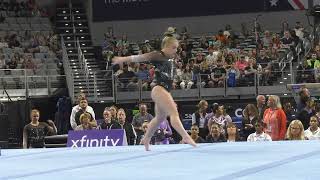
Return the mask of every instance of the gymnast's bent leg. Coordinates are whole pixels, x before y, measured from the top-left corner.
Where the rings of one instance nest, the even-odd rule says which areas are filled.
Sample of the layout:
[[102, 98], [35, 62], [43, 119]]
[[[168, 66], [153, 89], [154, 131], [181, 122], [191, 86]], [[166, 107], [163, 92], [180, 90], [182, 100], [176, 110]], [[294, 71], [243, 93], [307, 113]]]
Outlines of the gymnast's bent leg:
[[150, 150], [149, 147], [149, 143], [154, 133], [161, 122], [167, 118], [167, 116], [171, 116], [170, 117], [171, 124], [176, 131], [182, 136], [182, 141], [189, 144], [193, 146], [196, 146], [196, 144], [191, 138], [185, 130], [180, 120], [179, 114], [177, 110], [176, 105], [170, 93], [166, 91], [163, 87], [159, 86], [155, 86], [152, 90], [151, 95], [152, 98], [155, 103], [155, 118], [149, 123], [148, 128], [148, 129], [142, 142], [144, 144], [147, 151]]

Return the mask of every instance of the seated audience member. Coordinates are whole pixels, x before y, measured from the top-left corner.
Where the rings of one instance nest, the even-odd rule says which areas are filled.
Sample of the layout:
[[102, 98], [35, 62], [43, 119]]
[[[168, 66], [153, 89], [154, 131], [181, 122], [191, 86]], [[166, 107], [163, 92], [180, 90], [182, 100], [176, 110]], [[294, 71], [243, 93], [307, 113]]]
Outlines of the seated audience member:
[[86, 98], [82, 98], [80, 101], [80, 106], [81, 110], [80, 108], [79, 110], [75, 115], [74, 119], [77, 126], [80, 125], [80, 118], [81, 114], [85, 113], [89, 113], [91, 115], [91, 119], [89, 123], [90, 123], [92, 127], [96, 128], [97, 126], [97, 122], [94, 117], [94, 112], [89, 112], [88, 109], [89, 111], [88, 104], [88, 100]]
[[226, 142], [226, 141], [225, 137], [223, 133], [221, 133], [220, 125], [218, 123], [214, 122], [213, 122], [210, 127], [210, 132], [206, 139], [207, 142], [209, 143]]
[[[85, 108], [85, 112], [89, 112], [92, 116], [93, 119], [95, 119], [95, 114], [92, 107], [87, 104], [87, 101], [84, 93], [80, 93], [77, 100], [78, 101], [78, 105], [74, 106], [72, 109], [72, 111], [70, 117], [70, 122], [72, 129], [74, 129], [80, 124], [77, 124], [75, 117], [77, 112], [84, 108]], [[82, 106], [84, 107], [82, 109], [81, 105]], [[81, 113], [79, 116], [80, 117]], [[82, 104], [81, 103], [82, 101]]]
[[143, 134], [137, 135], [137, 140], [136, 144], [139, 145], [141, 144], [141, 138], [142, 140], [148, 128], [149, 121], [148, 123], [147, 121], [143, 123], [142, 126]]
[[247, 139], [248, 136], [256, 131], [255, 128], [255, 124], [259, 119], [259, 114], [258, 110], [255, 105], [251, 104], [248, 104], [245, 108], [243, 112], [242, 128], [242, 135], [244, 139]]
[[79, 119], [81, 124], [76, 127], [75, 130], [76, 131], [83, 130], [87, 130], [96, 129], [90, 124], [91, 116], [89, 113], [84, 113], [82, 114], [81, 114]]
[[293, 120], [289, 125], [289, 127], [288, 127], [285, 140], [304, 140], [306, 139], [304, 133], [304, 128], [302, 122], [299, 120]]
[[168, 121], [169, 120], [165, 120], [161, 122], [153, 137], [154, 139], [154, 144], [156, 145], [169, 144], [169, 139], [172, 134], [172, 130]]
[[319, 124], [318, 120], [316, 116], [312, 116], [310, 119], [310, 121], [309, 125], [310, 125], [308, 129], [304, 131], [305, 135], [305, 137], [309, 139], [310, 140], [320, 140], [320, 131]]
[[194, 125], [191, 126], [191, 138], [197, 143], [204, 143], [206, 142], [203, 138], [199, 136], [199, 130], [198, 126], [194, 124]]
[[117, 121], [118, 121], [117, 117], [117, 113], [118, 109], [115, 105], [112, 105], [109, 109], [111, 113], [111, 119]]
[[142, 126], [145, 121], [150, 122], [153, 118], [153, 116], [152, 115], [148, 113], [147, 109], [147, 105], [143, 103], [140, 103], [139, 106], [139, 113], [136, 114], [133, 118], [132, 124], [138, 136], [141, 136], [143, 134], [143, 130]]
[[208, 130], [208, 126], [207, 124], [208, 122], [206, 118], [207, 116], [208, 102], [205, 100], [201, 100], [198, 104], [197, 106], [198, 110], [194, 113], [192, 115], [192, 125], [196, 125], [198, 129], [198, 135], [202, 137], [203, 139], [207, 136], [209, 131]]
[[99, 129], [121, 129], [121, 125], [117, 121], [113, 120], [111, 115], [110, 108], [105, 108], [104, 112], [103, 113], [104, 120], [103, 121], [99, 126]]
[[124, 129], [126, 134], [127, 140], [128, 145], [133, 145], [137, 143], [135, 143], [136, 141], [136, 133], [133, 127], [130, 123], [126, 121], [126, 114], [124, 110], [125, 109], [120, 108], [117, 113], [118, 122], [120, 123], [121, 127], [121, 129]]
[[265, 141], [272, 141], [271, 136], [265, 133], [264, 133], [263, 129], [265, 128], [265, 123], [262, 122], [264, 121], [258, 121], [256, 122], [255, 123], [255, 128], [256, 132], [249, 135], [247, 139], [248, 142]]
[[226, 136], [227, 142], [233, 142], [240, 141], [240, 137], [238, 132], [238, 128], [236, 126], [233, 122], [228, 122], [226, 126]]
[[310, 118], [316, 114], [315, 109], [315, 104], [314, 100], [310, 99], [306, 102], [306, 105], [302, 110], [299, 114], [298, 112], [297, 120], [298, 118], [302, 123], [305, 129], [307, 129], [307, 128], [309, 124]]
[[53, 121], [49, 120], [47, 122], [39, 122], [40, 114], [39, 110], [35, 109], [33, 109], [30, 116], [31, 118], [31, 122], [24, 127], [23, 134], [23, 148], [41, 148], [45, 147], [45, 136], [50, 135], [54, 135], [57, 133], [57, 129]]

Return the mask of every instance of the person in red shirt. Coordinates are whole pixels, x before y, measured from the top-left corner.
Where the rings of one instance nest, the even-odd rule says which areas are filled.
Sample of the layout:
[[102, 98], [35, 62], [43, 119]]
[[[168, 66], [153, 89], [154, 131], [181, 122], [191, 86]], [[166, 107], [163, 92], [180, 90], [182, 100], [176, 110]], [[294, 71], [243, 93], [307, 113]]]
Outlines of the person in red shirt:
[[285, 113], [282, 109], [281, 103], [279, 97], [275, 95], [271, 95], [268, 99], [268, 106], [269, 108], [265, 110], [263, 118], [264, 123], [266, 124], [266, 128], [265, 132], [270, 135], [273, 141], [284, 140], [286, 132], [286, 121], [287, 121]]

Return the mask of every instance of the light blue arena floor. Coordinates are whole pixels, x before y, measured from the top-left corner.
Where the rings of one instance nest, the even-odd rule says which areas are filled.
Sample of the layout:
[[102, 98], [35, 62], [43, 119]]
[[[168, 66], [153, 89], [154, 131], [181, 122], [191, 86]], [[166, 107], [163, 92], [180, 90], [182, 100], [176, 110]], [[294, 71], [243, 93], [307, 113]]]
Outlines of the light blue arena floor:
[[92, 180], [96, 179], [111, 180], [190, 180], [240, 179], [243, 180], [250, 179], [259, 180], [257, 179], [272, 180], [276, 179], [283, 180], [289, 180], [294, 179], [301, 180], [305, 179], [316, 180], [320, 178], [320, 141], [286, 141], [282, 142], [272, 142], [250, 143], [245, 142], [233, 143], [205, 144], [200, 144], [196, 149], [188, 145], [172, 145], [152, 146], [152, 151], [146, 152], [142, 146], [130, 146], [103, 148], [93, 148], [71, 149], [71, 148], [15, 150], [2, 150], [0, 158], [0, 180], [12, 179], [48, 180], [50, 179], [61, 180], [67, 180], [72, 179], [83, 180]]

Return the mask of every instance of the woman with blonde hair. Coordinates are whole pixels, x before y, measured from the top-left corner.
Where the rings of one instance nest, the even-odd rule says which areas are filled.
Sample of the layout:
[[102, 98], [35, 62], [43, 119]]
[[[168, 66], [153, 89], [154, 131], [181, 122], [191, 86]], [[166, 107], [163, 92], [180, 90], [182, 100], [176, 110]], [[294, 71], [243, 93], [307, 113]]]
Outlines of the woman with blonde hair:
[[169, 92], [172, 87], [173, 77], [173, 59], [175, 58], [179, 44], [178, 40], [173, 37], [165, 37], [162, 41], [162, 50], [139, 55], [135, 55], [123, 57], [113, 57], [113, 64], [121, 64], [127, 62], [134, 62], [138, 63], [142, 62], [149, 61], [155, 66], [155, 78], [154, 80], [156, 84], [153, 88], [151, 92], [151, 96], [155, 104], [155, 118], [149, 123], [147, 132], [142, 140], [141, 140], [144, 145], [146, 150], [150, 150], [150, 141], [155, 131], [162, 121], [167, 119], [167, 116], [170, 116], [171, 124], [182, 137], [182, 141], [191, 145], [196, 146], [195, 142], [192, 139], [185, 130], [181, 122], [177, 108], [175, 103], [170, 93]]
[[304, 128], [302, 122], [299, 120], [293, 120], [289, 125], [286, 135], [286, 140], [304, 140], [306, 139], [304, 133]]
[[273, 141], [282, 140], [285, 138], [286, 128], [286, 123], [287, 121], [285, 113], [282, 109], [281, 103], [279, 97], [275, 95], [270, 95], [268, 99], [268, 106], [269, 108], [265, 110], [263, 118], [263, 122], [266, 124], [266, 128], [265, 132], [270, 135]]

